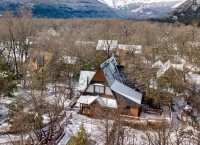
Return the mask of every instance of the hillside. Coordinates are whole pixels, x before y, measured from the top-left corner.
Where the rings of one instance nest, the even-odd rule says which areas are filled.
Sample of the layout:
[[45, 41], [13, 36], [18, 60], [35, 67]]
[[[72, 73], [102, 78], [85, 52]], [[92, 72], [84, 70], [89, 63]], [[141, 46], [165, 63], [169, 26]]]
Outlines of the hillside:
[[199, 25], [200, 19], [200, 1], [198, 0], [188, 0], [182, 4], [167, 15], [163, 18], [164, 20], [172, 22], [177, 21], [187, 24], [198, 23]]
[[186, 0], [177, 0], [163, 1], [161, 2], [157, 0], [120, 0], [111, 1], [109, 0], [53, 0], [49, 1], [45, 0], [40, 1], [38, 0], [18, 0], [20, 1], [14, 0], [0, 0], [0, 13], [4, 13], [7, 10], [15, 11], [20, 8], [26, 8], [31, 9], [35, 17], [58, 18], [74, 18], [72, 17], [84, 18], [137, 18], [135, 19], [158, 18], [164, 16], [181, 3]]

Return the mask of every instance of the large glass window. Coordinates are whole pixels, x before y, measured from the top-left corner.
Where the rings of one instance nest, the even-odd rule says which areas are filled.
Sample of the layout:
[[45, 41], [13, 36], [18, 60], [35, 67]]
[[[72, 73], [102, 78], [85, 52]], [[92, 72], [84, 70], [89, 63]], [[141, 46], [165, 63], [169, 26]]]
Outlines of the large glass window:
[[86, 92], [94, 93], [94, 86], [92, 85], [90, 85], [87, 90]]
[[104, 86], [95, 85], [95, 93], [104, 93]]

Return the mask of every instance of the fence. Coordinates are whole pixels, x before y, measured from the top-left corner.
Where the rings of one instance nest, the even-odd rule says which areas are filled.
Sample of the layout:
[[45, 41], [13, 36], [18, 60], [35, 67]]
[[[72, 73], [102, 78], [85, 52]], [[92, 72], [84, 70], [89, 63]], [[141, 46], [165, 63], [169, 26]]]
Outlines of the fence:
[[123, 121], [127, 122], [134, 125], [143, 125], [141, 126], [155, 125], [159, 123], [166, 122], [164, 118], [153, 118], [147, 117], [149, 118], [143, 118], [131, 116], [125, 115], [120, 115]]

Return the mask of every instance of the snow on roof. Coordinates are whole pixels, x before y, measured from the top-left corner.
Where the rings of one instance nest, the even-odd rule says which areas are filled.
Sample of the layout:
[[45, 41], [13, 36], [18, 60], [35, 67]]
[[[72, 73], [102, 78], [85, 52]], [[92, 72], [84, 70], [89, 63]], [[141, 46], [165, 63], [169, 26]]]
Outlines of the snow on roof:
[[108, 98], [100, 97], [101, 96], [96, 96], [82, 95], [77, 101], [77, 103], [87, 104], [89, 105], [95, 101], [96, 99], [102, 107], [117, 108], [117, 104], [116, 100]]
[[157, 68], [155, 67], [161, 68], [163, 65], [163, 63], [159, 60], [155, 62], [152, 66], [152, 68]]
[[79, 99], [77, 101], [78, 103], [87, 104], [89, 105], [90, 104], [98, 98], [98, 96], [92, 96], [86, 95], [88, 96], [81, 95]]
[[3, 97], [5, 98], [1, 98], [0, 101], [1, 104], [11, 104], [14, 100], [15, 102], [15, 98]]
[[92, 41], [77, 41], [76, 40], [75, 45], [90, 45], [95, 47], [96, 45], [96, 43]]
[[171, 66], [175, 69], [183, 71], [183, 68], [184, 64], [171, 64]]
[[106, 107], [113, 108], [117, 108], [117, 103], [115, 99], [103, 98], [102, 96], [102, 99], [106, 105]]
[[122, 44], [118, 44], [118, 49], [126, 50], [133, 51], [135, 53], [141, 53], [142, 51], [142, 46], [140, 45], [128, 45]]
[[161, 75], [162, 75], [170, 68], [171, 64], [169, 60], [157, 71], [157, 73], [156, 74], [158, 79]]
[[200, 85], [200, 75], [199, 74], [195, 74], [191, 72], [190, 71], [187, 75], [186, 73], [186, 79], [192, 83], [194, 83], [198, 85]]
[[186, 60], [177, 55], [174, 55], [174, 58], [181, 63], [184, 63], [182, 64], [186, 63]]
[[117, 48], [118, 42], [117, 40], [98, 40], [98, 43], [96, 47], [96, 50], [106, 50], [107, 52], [108, 49], [111, 50], [114, 48]]
[[80, 72], [79, 83], [78, 90], [80, 91], [84, 91], [88, 84], [86, 83], [89, 83], [93, 77], [95, 73], [94, 71], [82, 71]]
[[142, 94], [141, 93], [136, 91], [133, 89], [128, 87], [121, 83], [116, 80], [114, 80], [116, 81], [112, 84], [111, 89], [116, 92], [133, 101], [139, 104], [141, 104], [142, 96]]
[[44, 124], [48, 124], [50, 122], [50, 118], [48, 114], [44, 114], [42, 115], [43, 119], [42, 123]]
[[65, 57], [64, 55], [61, 59], [68, 64], [75, 64], [76, 60], [76, 57], [70, 56], [65, 55]]

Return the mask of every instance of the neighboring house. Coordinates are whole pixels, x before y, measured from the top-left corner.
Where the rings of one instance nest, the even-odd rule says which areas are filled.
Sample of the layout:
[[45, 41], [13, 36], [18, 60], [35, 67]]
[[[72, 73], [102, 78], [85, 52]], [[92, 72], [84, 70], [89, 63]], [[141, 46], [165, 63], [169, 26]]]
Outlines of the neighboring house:
[[113, 55], [117, 58], [120, 65], [124, 65], [127, 64], [129, 59], [128, 54], [131, 53], [129, 54], [135, 53], [133, 54], [138, 54], [142, 53], [142, 46], [140, 45], [130, 45], [122, 44], [118, 44], [118, 41], [116, 40], [99, 40], [97, 44], [96, 50], [98, 51], [102, 50], [108, 53]]
[[75, 44], [77, 46], [89, 46], [96, 47], [96, 43], [92, 41], [76, 41]]
[[[185, 81], [186, 81], [191, 84], [195, 85], [197, 90], [200, 90], [200, 75], [198, 73], [200, 70], [199, 68], [194, 65], [192, 65], [189, 63], [188, 63], [183, 59], [178, 56], [172, 56], [176, 59], [170, 61], [169, 59], [166, 63], [163, 64], [160, 60], [159, 60], [152, 65], [152, 68], [158, 69], [156, 73], [156, 78], [151, 78], [153, 79], [150, 79], [150, 83], [149, 87], [152, 88], [157, 89], [157, 84], [156, 79], [157, 78], [159, 78], [165, 74], [170, 68], [174, 68], [172, 69], [177, 70], [183, 73], [182, 80]], [[174, 93], [172, 88], [170, 92]], [[174, 61], [178, 64], [173, 63], [171, 62]], [[178, 75], [177, 71], [176, 70], [177, 77]]]
[[[142, 93], [138, 92], [133, 89], [133, 85], [126, 80], [126, 78], [121, 70], [123, 67], [118, 66], [114, 57], [112, 57], [100, 65], [100, 68], [96, 71], [94, 75], [90, 75], [90, 79], [86, 74], [84, 77], [83, 72], [82, 70], [81, 75], [79, 82], [79, 84], [85, 84], [80, 87], [80, 89], [78, 89], [82, 91], [80, 98], [77, 101], [77, 103], [80, 103], [81, 112], [84, 113], [91, 115], [102, 114], [103, 110], [106, 109], [106, 110], [119, 108], [119, 106], [124, 106], [126, 109], [126, 114], [138, 117], [142, 99]], [[87, 85], [86, 87], [85, 89], [85, 85]], [[85, 83], [83, 81], [84, 79]]]
[[109, 51], [109, 52], [113, 50], [113, 49], [118, 47], [118, 41], [116, 40], [98, 40], [97, 47], [96, 45], [96, 50], [103, 50], [107, 52]]
[[132, 57], [134, 56], [131, 54], [136, 54], [138, 55], [142, 53], [142, 46], [140, 45], [130, 45], [122, 44], [118, 44], [118, 48], [117, 49], [113, 49], [113, 52], [116, 57], [117, 57], [118, 61], [120, 64], [121, 65], [125, 65], [129, 64], [130, 60], [131, 56]]
[[59, 60], [61, 60], [66, 63], [69, 64], [74, 65], [76, 62], [77, 58], [73, 56], [69, 56], [65, 55]]
[[45, 67], [49, 64], [53, 56], [53, 54], [48, 52], [42, 51], [35, 51], [30, 59], [29, 66], [33, 71], [35, 70], [39, 70], [40, 68]]
[[156, 62], [152, 65], [152, 68], [159, 68], [156, 74], [157, 79], [158, 78], [165, 74], [166, 71], [169, 70], [170, 66], [171, 67], [177, 70], [183, 71], [184, 67], [184, 64], [172, 64], [169, 59], [166, 63], [163, 64], [160, 60]]

